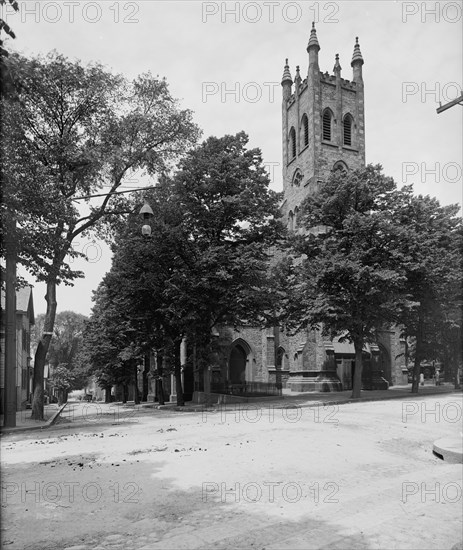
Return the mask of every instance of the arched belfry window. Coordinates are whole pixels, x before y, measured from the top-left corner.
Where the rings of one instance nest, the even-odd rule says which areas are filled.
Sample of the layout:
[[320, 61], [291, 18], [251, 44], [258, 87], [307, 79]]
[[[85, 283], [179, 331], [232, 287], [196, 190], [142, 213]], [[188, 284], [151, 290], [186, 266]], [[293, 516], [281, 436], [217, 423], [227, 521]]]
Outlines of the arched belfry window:
[[308, 118], [306, 114], [304, 114], [301, 121], [301, 127], [303, 142], [304, 147], [308, 145], [309, 141], [309, 127]]
[[352, 146], [352, 141], [353, 121], [352, 117], [350, 114], [346, 114], [343, 120], [343, 144], [347, 146]]
[[296, 128], [292, 127], [289, 134], [289, 159], [291, 160], [295, 158], [296, 156], [296, 134], [295, 129]]
[[323, 140], [327, 141], [331, 141], [332, 131], [332, 123], [333, 115], [330, 109], [325, 109], [324, 113], [323, 111], [322, 128]]

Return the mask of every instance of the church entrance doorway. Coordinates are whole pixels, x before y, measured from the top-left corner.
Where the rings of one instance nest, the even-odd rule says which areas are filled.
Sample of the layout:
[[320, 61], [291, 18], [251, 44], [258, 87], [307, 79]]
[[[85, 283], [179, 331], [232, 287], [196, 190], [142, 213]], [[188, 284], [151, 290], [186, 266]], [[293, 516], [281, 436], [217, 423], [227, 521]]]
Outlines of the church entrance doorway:
[[229, 366], [229, 379], [230, 383], [235, 384], [241, 384], [245, 382], [246, 378], [246, 372], [247, 356], [246, 352], [240, 344], [236, 344], [232, 349], [230, 353]]

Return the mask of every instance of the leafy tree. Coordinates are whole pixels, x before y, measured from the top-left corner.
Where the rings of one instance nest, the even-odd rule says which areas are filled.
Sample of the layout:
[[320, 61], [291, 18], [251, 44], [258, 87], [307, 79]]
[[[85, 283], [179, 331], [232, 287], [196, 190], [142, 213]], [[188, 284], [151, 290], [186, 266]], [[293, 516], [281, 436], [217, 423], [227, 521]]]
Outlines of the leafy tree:
[[[143, 356], [141, 352], [134, 343], [133, 330], [123, 308], [115, 301], [109, 295], [106, 277], [99, 286], [94, 295], [95, 304], [92, 310], [92, 314], [84, 329], [82, 350], [78, 360], [82, 364], [87, 364], [87, 374], [95, 376], [99, 385], [106, 391], [106, 401], [109, 401], [110, 390], [113, 385], [120, 384], [123, 388], [123, 401], [127, 402], [128, 386], [131, 382], [137, 387], [136, 372], [137, 366]], [[137, 391], [135, 389], [135, 401], [139, 403]]]
[[292, 258], [280, 264], [277, 271], [284, 284], [281, 288], [286, 295], [281, 299], [283, 323], [293, 332], [307, 327], [321, 329], [325, 335], [332, 337], [338, 336], [354, 344], [355, 352], [355, 367], [352, 397], [361, 397], [362, 364], [362, 351], [366, 343], [376, 341], [377, 329], [395, 320], [405, 278], [401, 264], [401, 256], [397, 253], [399, 237], [393, 211], [396, 188], [394, 181], [382, 174], [380, 166], [369, 165], [365, 169], [349, 172], [335, 171], [318, 192], [306, 198], [301, 208], [300, 223], [303, 233], [291, 238]]
[[62, 405], [66, 400], [68, 391], [73, 387], [73, 381], [74, 377], [67, 364], [61, 363], [53, 368], [51, 377], [50, 381], [51, 387], [57, 390], [58, 394], [58, 405]]
[[235, 136], [211, 137], [186, 157], [172, 180], [165, 178], [149, 199], [154, 212], [152, 236], [145, 240], [140, 234], [140, 222], [135, 217], [120, 235], [114, 248], [113, 266], [106, 280], [111, 300], [116, 300], [134, 330], [134, 337], [140, 349], [154, 348], [174, 365], [178, 404], [183, 405], [181, 381], [180, 344], [185, 337], [202, 356], [207, 356], [212, 326], [222, 324], [266, 323], [273, 309], [272, 297], [267, 290], [268, 247], [275, 243], [283, 231], [278, 219], [278, 195], [268, 189], [269, 179], [263, 167], [260, 150], [246, 148], [248, 137], [242, 132]]
[[[61, 283], [70, 284], [84, 273], [73, 270], [69, 261], [80, 255], [72, 246], [78, 236], [84, 237], [127, 209], [127, 200], [115, 193], [132, 174], [144, 171], [149, 175], [159, 174], [194, 143], [199, 133], [198, 128], [192, 123], [190, 110], [180, 110], [168, 89], [166, 81], [145, 74], [130, 82], [109, 72], [97, 63], [84, 68], [79, 61], [73, 62], [53, 51], [49, 56], [29, 59], [14, 54], [6, 60], [18, 93], [19, 102], [3, 98], [3, 136], [8, 134], [8, 140], [2, 139], [4, 158], [4, 199], [1, 212], [3, 227], [9, 227], [11, 218], [18, 221], [17, 237], [19, 242], [18, 259], [36, 279], [46, 284], [46, 313], [43, 333], [37, 348], [34, 364], [34, 394], [31, 418], [43, 419], [43, 368], [53, 332], [57, 307], [56, 288]], [[104, 196], [96, 200], [87, 199], [80, 210], [74, 200], [99, 193]], [[4, 240], [13, 237], [3, 234]]]
[[[15, 96], [15, 92], [10, 72], [5, 61], [9, 54], [5, 48], [3, 38], [0, 38], [0, 95], [2, 98], [7, 96], [11, 97]], [[8, 24], [0, 17], [0, 34], [3, 30], [10, 38], [16, 39], [16, 35]], [[19, 6], [17, 0], [0, 0], [0, 6], [5, 6], [9, 4], [13, 9], [15, 11], [19, 11]]]
[[[60, 365], [66, 365], [66, 367], [72, 374], [72, 382], [71, 389], [80, 389], [85, 386], [87, 380], [87, 376], [78, 363], [77, 359], [80, 347], [82, 343], [82, 335], [85, 321], [87, 317], [81, 314], [70, 311], [64, 311], [56, 314], [55, 324], [52, 337], [47, 355], [47, 360], [53, 369]], [[33, 332], [33, 341], [36, 348], [41, 338], [46, 315], [42, 314], [37, 317]]]
[[441, 206], [437, 200], [428, 196], [413, 196], [411, 187], [406, 187], [399, 196], [396, 211], [396, 219], [401, 232], [400, 246], [406, 278], [405, 291], [408, 299], [400, 310], [399, 321], [403, 326], [405, 334], [414, 339], [414, 373], [412, 392], [417, 394], [419, 386], [420, 365], [423, 360], [443, 360], [456, 376], [458, 368], [458, 332], [461, 328], [462, 278], [463, 223], [458, 215], [459, 209], [458, 205]]

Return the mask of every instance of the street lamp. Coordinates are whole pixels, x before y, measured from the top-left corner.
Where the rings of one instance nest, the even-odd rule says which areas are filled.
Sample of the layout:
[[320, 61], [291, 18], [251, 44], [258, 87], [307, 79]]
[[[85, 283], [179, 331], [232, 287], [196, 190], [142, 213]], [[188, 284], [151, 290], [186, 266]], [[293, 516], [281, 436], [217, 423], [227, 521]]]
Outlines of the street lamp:
[[151, 227], [149, 223], [150, 218], [154, 216], [153, 210], [152, 209], [146, 201], [139, 213], [143, 218], [145, 223], [142, 227], [142, 234], [145, 236], [150, 236], [151, 234]]

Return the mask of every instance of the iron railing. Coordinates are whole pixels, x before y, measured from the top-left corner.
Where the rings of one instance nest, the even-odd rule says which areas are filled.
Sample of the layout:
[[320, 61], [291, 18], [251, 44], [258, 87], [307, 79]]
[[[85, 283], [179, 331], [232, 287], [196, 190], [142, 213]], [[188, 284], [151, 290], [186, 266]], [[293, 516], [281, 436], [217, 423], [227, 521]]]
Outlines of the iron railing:
[[262, 395], [273, 396], [282, 396], [282, 383], [260, 382], [247, 382], [240, 383], [222, 382], [211, 382], [211, 392], [230, 395], [245, 396], [258, 396]]

